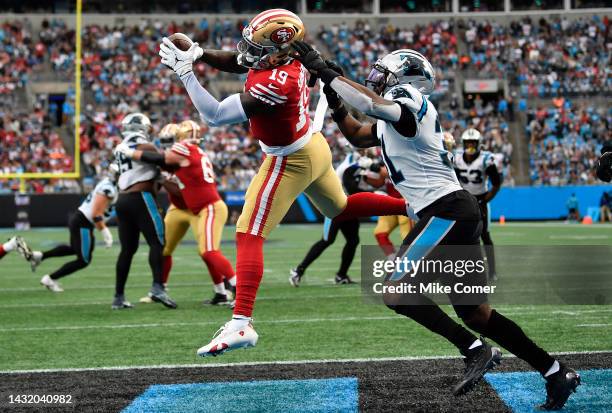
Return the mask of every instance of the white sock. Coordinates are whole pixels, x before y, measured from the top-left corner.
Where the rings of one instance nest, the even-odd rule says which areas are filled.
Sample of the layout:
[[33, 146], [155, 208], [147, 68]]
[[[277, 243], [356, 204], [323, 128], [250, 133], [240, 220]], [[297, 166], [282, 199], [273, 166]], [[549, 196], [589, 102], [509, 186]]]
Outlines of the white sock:
[[252, 320], [252, 318], [240, 315], [234, 315], [227, 328], [227, 329], [231, 331], [238, 330], [247, 326]]
[[5, 252], [9, 252], [15, 249], [17, 245], [16, 246], [16, 241], [14, 237], [12, 238], [3, 244], [3, 248]]
[[471, 345], [469, 348], [469, 350], [483, 345], [482, 341], [480, 339], [476, 339]]
[[33, 251], [33, 257], [37, 260], [42, 260], [43, 254], [41, 251]]
[[556, 359], [553, 364], [549, 369], [544, 375], [544, 377], [547, 377], [559, 371], [560, 370], [560, 366], [558, 361]]
[[218, 294], [225, 295], [226, 295], [226, 291], [225, 286], [223, 282], [222, 282], [218, 284], [214, 284], [214, 292]]
[[227, 280], [230, 285], [230, 286], [235, 287], [236, 285], [236, 276], [231, 277], [233, 278], [227, 279]]

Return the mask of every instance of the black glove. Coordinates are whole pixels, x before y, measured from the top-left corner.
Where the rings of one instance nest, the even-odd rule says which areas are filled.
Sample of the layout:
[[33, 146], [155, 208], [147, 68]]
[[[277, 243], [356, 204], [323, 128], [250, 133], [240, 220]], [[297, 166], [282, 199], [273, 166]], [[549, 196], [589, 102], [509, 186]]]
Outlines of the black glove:
[[376, 173], [380, 173], [381, 169], [381, 164], [377, 162], [375, 162], [369, 167], [370, 171]]
[[[342, 102], [339, 96], [327, 82], [323, 88], [323, 92], [325, 93], [328, 103], [329, 107], [333, 110], [341, 106]], [[332, 69], [337, 73], [344, 76], [344, 72], [342, 68], [337, 64], [333, 61], [327, 60], [325, 62], [328, 68]]]
[[612, 178], [612, 152], [607, 152], [600, 157], [596, 163], [596, 173], [599, 179], [605, 182], [611, 182]]
[[296, 52], [293, 56], [303, 64], [310, 73], [322, 79], [324, 83], [329, 83], [336, 77], [340, 75], [333, 70], [328, 68], [327, 64], [323, 60], [318, 52], [312, 48], [312, 46], [307, 43], [300, 41], [294, 41], [291, 46]]

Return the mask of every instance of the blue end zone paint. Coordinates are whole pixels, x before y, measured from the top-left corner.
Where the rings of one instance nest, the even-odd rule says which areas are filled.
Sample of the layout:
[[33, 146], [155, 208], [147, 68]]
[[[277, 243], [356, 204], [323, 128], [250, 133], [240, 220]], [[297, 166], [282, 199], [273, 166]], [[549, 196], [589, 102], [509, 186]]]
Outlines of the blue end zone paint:
[[335, 379], [281, 380], [241, 382], [226, 382], [162, 385], [151, 386], [122, 411], [124, 413], [151, 412], [161, 413], [180, 412], [249, 412], [253, 411], [296, 412], [358, 412], [358, 382], [356, 378], [333, 378]]
[[302, 192], [297, 198], [297, 202], [304, 215], [305, 219], [309, 222], [315, 222], [317, 221], [317, 217], [311, 205], [305, 195]]
[[[492, 373], [485, 375], [486, 379], [499, 395], [506, 405], [514, 412], [540, 412], [536, 407], [545, 401], [545, 383], [538, 372], [513, 372], [511, 373]], [[580, 370], [582, 385], [578, 387], [577, 392], [570, 397], [563, 411], [567, 413], [577, 412], [604, 413], [612, 411], [612, 369], [600, 369], [596, 370]]]

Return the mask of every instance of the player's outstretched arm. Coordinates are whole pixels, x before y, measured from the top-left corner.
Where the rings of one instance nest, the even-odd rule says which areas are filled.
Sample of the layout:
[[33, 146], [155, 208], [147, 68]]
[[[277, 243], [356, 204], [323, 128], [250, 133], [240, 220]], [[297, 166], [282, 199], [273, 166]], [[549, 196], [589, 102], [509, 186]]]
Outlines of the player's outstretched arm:
[[248, 72], [248, 69], [238, 64], [237, 60], [238, 52], [234, 51], [228, 51], [209, 49], [204, 49], [200, 59], [212, 67], [221, 71], [231, 73], [236, 73], [240, 74]]

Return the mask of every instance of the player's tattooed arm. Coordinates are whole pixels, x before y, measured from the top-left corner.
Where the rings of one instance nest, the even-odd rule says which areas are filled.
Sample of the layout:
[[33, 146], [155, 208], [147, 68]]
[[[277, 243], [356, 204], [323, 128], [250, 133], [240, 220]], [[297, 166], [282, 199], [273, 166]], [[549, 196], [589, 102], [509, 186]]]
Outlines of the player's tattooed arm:
[[237, 59], [238, 53], [234, 51], [228, 51], [209, 49], [204, 49], [203, 54], [200, 59], [214, 68], [225, 72], [242, 74], [248, 72], [248, 69], [238, 64]]

